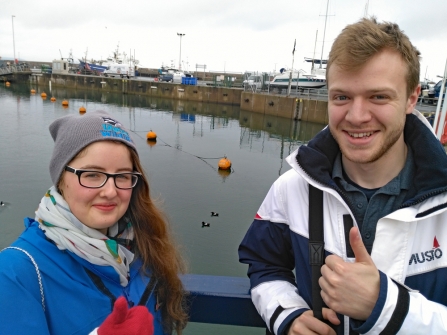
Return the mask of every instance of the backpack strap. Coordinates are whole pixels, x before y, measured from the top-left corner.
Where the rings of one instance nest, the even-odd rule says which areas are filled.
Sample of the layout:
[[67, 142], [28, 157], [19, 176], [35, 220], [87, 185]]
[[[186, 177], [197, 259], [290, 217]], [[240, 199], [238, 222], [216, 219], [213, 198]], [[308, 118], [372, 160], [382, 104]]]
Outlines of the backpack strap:
[[18, 250], [22, 252], [26, 255], [28, 256], [34, 266], [35, 269], [37, 274], [38, 282], [40, 290], [41, 300], [42, 308], [45, 313], [45, 300], [43, 286], [40, 271], [37, 264], [32, 256], [26, 251], [25, 250], [18, 247], [16, 247], [10, 246], [3, 249], [0, 252], [5, 250], [8, 249], [13, 249]]
[[312, 273], [311, 281], [312, 291], [312, 301], [314, 317], [320, 320], [324, 321], [322, 311], [324, 303], [320, 293], [321, 289], [318, 282], [321, 275], [321, 267], [324, 263], [324, 239], [323, 216], [323, 191], [309, 184], [309, 223], [308, 221], [309, 229], [309, 261]]

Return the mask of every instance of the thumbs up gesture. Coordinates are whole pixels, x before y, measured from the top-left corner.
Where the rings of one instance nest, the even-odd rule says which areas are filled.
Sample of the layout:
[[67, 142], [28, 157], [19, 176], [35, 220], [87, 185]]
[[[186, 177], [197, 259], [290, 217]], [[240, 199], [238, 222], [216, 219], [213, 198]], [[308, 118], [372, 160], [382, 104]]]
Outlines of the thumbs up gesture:
[[326, 258], [325, 263], [321, 269], [322, 276], [319, 280], [322, 298], [329, 308], [334, 311], [358, 320], [366, 320], [371, 313], [378, 298], [380, 287], [380, 274], [373, 261], [366, 249], [360, 236], [358, 228], [354, 227], [350, 231], [349, 237], [350, 243], [355, 256], [355, 263], [346, 262], [340, 257], [335, 255], [331, 255]]

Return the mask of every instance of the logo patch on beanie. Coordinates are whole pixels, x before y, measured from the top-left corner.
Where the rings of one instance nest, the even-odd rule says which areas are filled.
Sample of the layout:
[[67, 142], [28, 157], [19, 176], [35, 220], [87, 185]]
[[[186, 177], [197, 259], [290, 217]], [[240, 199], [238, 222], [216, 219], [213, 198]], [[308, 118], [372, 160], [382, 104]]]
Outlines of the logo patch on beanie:
[[113, 125], [114, 126], [122, 126], [119, 122], [109, 117], [102, 117], [102, 118], [104, 121], [104, 123]]
[[[102, 129], [101, 133], [103, 137], [107, 137], [118, 138], [123, 139], [131, 143], [133, 143], [133, 142], [129, 135], [126, 131], [111, 124], [108, 124], [106, 120], [105, 121], [106, 123], [102, 125]], [[112, 119], [108, 119], [115, 122], [115, 124], [120, 125], [120, 124], [116, 122]]]

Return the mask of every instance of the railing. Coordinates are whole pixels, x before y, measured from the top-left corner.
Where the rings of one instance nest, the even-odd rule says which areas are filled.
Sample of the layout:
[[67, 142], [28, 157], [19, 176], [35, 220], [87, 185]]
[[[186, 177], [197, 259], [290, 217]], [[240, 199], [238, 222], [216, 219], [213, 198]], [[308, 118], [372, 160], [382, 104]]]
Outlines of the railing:
[[[267, 328], [265, 324], [252, 303], [250, 295], [250, 285], [249, 278], [202, 275], [189, 274], [181, 277], [185, 289], [189, 292], [188, 301], [190, 318], [190, 322], [230, 325]], [[266, 328], [266, 334], [270, 334], [268, 330]]]
[[2, 75], [6, 75], [19, 72], [30, 72], [30, 68], [29, 68], [28, 64], [24, 63], [20, 63], [22, 64], [3, 66], [0, 67], [0, 76]]
[[[297, 90], [296, 89], [292, 89], [289, 96], [311, 100], [312, 99], [323, 100], [327, 100], [327, 89], [325, 88], [316, 89], [308, 88], [301, 88]], [[273, 88], [266, 86], [263, 90], [258, 87], [255, 87], [255, 85], [244, 85], [244, 91], [249, 91], [255, 93], [273, 94], [280, 95], [287, 95], [288, 89], [286, 88]]]

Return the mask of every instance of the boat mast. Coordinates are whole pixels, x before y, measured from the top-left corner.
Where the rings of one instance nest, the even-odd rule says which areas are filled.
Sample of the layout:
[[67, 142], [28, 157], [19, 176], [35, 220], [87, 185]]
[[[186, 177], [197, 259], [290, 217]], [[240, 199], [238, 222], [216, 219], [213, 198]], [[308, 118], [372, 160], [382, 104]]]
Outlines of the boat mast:
[[315, 54], [317, 39], [318, 33], [318, 29], [316, 32], [316, 37], [315, 41], [314, 50], [312, 61], [312, 65], [311, 70], [314, 70]]
[[320, 70], [322, 67], [323, 55], [324, 45], [325, 37], [326, 27], [328, 12], [329, 0], [327, 0], [327, 6], [326, 10], [325, 21], [323, 37], [322, 50], [321, 55], [320, 68], [319, 66]]
[[365, 5], [364, 16], [365, 18], [369, 15], [368, 14], [369, 0], [367, 0], [366, 4]]

